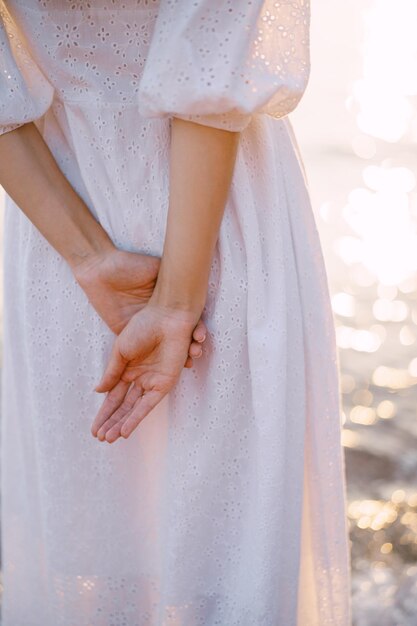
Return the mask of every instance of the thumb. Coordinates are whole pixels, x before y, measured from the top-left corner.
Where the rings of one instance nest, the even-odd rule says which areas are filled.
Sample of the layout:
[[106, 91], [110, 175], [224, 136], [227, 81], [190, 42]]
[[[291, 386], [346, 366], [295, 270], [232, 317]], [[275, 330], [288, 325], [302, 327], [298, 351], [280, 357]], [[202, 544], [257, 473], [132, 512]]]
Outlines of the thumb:
[[123, 373], [126, 367], [127, 361], [120, 352], [117, 339], [113, 345], [108, 364], [100, 381], [94, 390], [99, 393], [110, 391], [120, 380]]

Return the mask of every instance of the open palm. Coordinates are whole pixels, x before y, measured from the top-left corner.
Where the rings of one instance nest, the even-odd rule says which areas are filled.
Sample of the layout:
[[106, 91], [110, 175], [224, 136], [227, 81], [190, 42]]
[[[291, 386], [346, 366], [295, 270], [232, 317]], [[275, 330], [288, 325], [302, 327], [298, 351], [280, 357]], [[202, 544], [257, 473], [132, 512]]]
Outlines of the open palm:
[[132, 318], [115, 342], [107, 368], [96, 390], [100, 392], [109, 392], [92, 426], [92, 434], [102, 441], [114, 442], [121, 436], [127, 438], [146, 416], [176, 384], [186, 361], [192, 333], [195, 326], [195, 316], [183, 311], [169, 310], [153, 305], [148, 305], [136, 314]]

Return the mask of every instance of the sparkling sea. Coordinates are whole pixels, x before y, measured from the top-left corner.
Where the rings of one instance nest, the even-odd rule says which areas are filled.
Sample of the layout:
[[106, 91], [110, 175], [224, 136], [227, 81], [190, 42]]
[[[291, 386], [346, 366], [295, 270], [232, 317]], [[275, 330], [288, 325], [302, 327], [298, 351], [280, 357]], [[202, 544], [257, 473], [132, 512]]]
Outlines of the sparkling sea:
[[308, 88], [300, 105], [291, 117], [304, 159], [315, 214], [325, 256], [336, 326], [340, 360], [344, 413], [343, 444], [345, 448], [352, 564], [353, 626], [415, 626], [417, 622], [417, 186], [417, 39], [414, 32], [417, 22], [417, 2], [413, 0], [351, 0], [319, 0], [312, 3], [312, 72]]

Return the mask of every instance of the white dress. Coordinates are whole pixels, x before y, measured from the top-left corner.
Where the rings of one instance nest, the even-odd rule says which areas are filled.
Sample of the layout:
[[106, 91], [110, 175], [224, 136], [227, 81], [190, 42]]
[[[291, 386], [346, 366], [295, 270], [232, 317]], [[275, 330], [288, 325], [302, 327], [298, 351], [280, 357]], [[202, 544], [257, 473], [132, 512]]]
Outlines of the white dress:
[[91, 437], [90, 425], [103, 399], [92, 391], [104, 369], [114, 337], [86, 299], [65, 262], [9, 198], [5, 218], [5, 318], [2, 433], [3, 626], [346, 626], [350, 624], [348, 539], [337, 364], [332, 313], [318, 234], [313, 218], [302, 165], [288, 117], [305, 91], [309, 70], [309, 4], [307, 0], [123, 0], [9, 0], [1, 4], [0, 122], [3, 133], [34, 119], [65, 175], [119, 248], [158, 255], [162, 253], [167, 209], [170, 119], [175, 116], [242, 133], [232, 185], [214, 255], [204, 316], [209, 331], [203, 357], [182, 374], [178, 384], [129, 439], [108, 446]]

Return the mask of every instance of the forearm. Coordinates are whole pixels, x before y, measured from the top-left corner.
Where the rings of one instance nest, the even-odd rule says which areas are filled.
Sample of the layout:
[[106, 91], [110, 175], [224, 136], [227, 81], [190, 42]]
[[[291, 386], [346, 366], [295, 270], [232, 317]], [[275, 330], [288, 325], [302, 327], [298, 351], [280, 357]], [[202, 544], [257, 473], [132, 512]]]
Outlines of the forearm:
[[174, 118], [172, 124], [170, 167], [170, 195], [166, 234], [160, 270], [153, 298], [159, 305], [190, 310], [199, 315], [204, 307], [212, 258], [232, 178], [239, 138], [239, 134], [213, 128]]
[[0, 136], [0, 183], [20, 208], [54, 248], [59, 252], [73, 268], [88, 258], [112, 248], [112, 242], [104, 230], [95, 219], [83, 201], [77, 194], [60, 170], [48, 147], [34, 124], [30, 123]]

